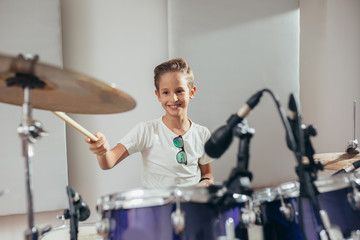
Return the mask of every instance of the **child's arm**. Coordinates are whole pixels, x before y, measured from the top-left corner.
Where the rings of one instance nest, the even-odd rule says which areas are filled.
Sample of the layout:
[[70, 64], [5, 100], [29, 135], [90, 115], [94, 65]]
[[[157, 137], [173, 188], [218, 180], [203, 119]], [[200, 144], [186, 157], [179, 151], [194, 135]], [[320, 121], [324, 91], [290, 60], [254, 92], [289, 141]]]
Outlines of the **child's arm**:
[[121, 161], [126, 158], [129, 154], [126, 148], [121, 144], [120, 143], [116, 145], [113, 149], [109, 150], [109, 144], [105, 137], [101, 132], [95, 134], [95, 135], [98, 139], [99, 140], [95, 142], [86, 137], [85, 141], [89, 144], [89, 150], [96, 154], [99, 166], [104, 170], [113, 168], [115, 166]]
[[201, 179], [198, 185], [199, 186], [209, 186], [213, 184], [214, 184], [214, 178], [212, 174], [212, 168], [211, 163], [207, 163], [209, 164], [203, 164], [205, 165], [199, 164], [199, 166], [201, 173]]

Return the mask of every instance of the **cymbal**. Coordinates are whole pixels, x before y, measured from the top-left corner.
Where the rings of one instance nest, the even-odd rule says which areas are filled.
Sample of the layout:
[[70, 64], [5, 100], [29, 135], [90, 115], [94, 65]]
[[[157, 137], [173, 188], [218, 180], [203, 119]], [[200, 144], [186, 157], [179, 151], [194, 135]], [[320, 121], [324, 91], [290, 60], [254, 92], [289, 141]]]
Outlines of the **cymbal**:
[[100, 114], [119, 113], [131, 110], [136, 106], [135, 100], [129, 95], [114, 86], [91, 77], [69, 70], [62, 69], [46, 64], [26, 59], [21, 55], [15, 58], [10, 56], [0, 55], [0, 102], [16, 105], [23, 105], [24, 100], [23, 95], [23, 90], [21, 84], [9, 85], [14, 84], [14, 77], [17, 83], [19, 78], [25, 79], [26, 85], [31, 84], [31, 103], [32, 107], [45, 110], [58, 111], [70, 113], [91, 114]]
[[[334, 153], [326, 153], [314, 154], [314, 158], [315, 162], [321, 162], [326, 170], [336, 170], [336, 171], [340, 170], [344, 167], [345, 167], [354, 162], [360, 160], [360, 154], [351, 154], [344, 152], [336, 152]], [[304, 163], [308, 163], [309, 162], [307, 158], [305, 160], [304, 158]]]

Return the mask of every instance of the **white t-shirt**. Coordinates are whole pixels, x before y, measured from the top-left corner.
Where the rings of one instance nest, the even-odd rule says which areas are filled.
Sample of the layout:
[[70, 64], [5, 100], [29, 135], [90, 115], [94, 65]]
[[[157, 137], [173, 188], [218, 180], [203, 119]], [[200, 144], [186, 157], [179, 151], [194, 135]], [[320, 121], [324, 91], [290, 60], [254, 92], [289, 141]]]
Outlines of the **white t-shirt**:
[[123, 138], [118, 142], [125, 146], [130, 155], [136, 152], [141, 152], [143, 163], [142, 183], [145, 188], [156, 188], [174, 186], [192, 186], [199, 182], [201, 173], [198, 164], [207, 164], [214, 160], [207, 155], [204, 150], [204, 145], [211, 135], [209, 130], [205, 127], [192, 122], [190, 128], [182, 137], [184, 141], [184, 147], [187, 157], [187, 165], [179, 164], [176, 159], [176, 155], [181, 149], [174, 146], [173, 139], [178, 136], [173, 132], [163, 123], [162, 118], [139, 123]]

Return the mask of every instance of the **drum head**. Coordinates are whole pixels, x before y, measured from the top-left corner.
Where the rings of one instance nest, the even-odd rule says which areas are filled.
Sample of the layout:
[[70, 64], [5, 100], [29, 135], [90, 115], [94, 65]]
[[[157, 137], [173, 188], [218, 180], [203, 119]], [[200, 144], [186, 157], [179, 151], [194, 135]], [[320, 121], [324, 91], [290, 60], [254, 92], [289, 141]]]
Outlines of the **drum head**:
[[181, 201], [194, 202], [204, 203], [208, 201], [210, 196], [208, 188], [204, 187], [168, 187], [170, 188], [152, 189], [134, 189], [132, 190], [100, 197], [97, 202], [97, 208], [102, 211], [118, 209], [128, 209], [146, 207], [159, 206], [164, 205], [170, 203], [174, 203], [176, 200], [176, 196], [179, 196]]

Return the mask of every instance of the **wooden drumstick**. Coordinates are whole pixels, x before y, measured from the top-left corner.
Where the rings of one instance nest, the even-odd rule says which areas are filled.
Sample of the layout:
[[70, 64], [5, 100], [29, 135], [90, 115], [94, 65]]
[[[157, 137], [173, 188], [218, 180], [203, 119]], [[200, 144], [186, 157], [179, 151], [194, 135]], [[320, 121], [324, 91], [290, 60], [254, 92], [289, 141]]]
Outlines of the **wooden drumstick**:
[[86, 136], [88, 137], [93, 141], [98, 141], [98, 138], [91, 133], [75, 121], [64, 113], [64, 112], [57, 111], [53, 111], [53, 113], [62, 119], [67, 123], [82, 133]]

